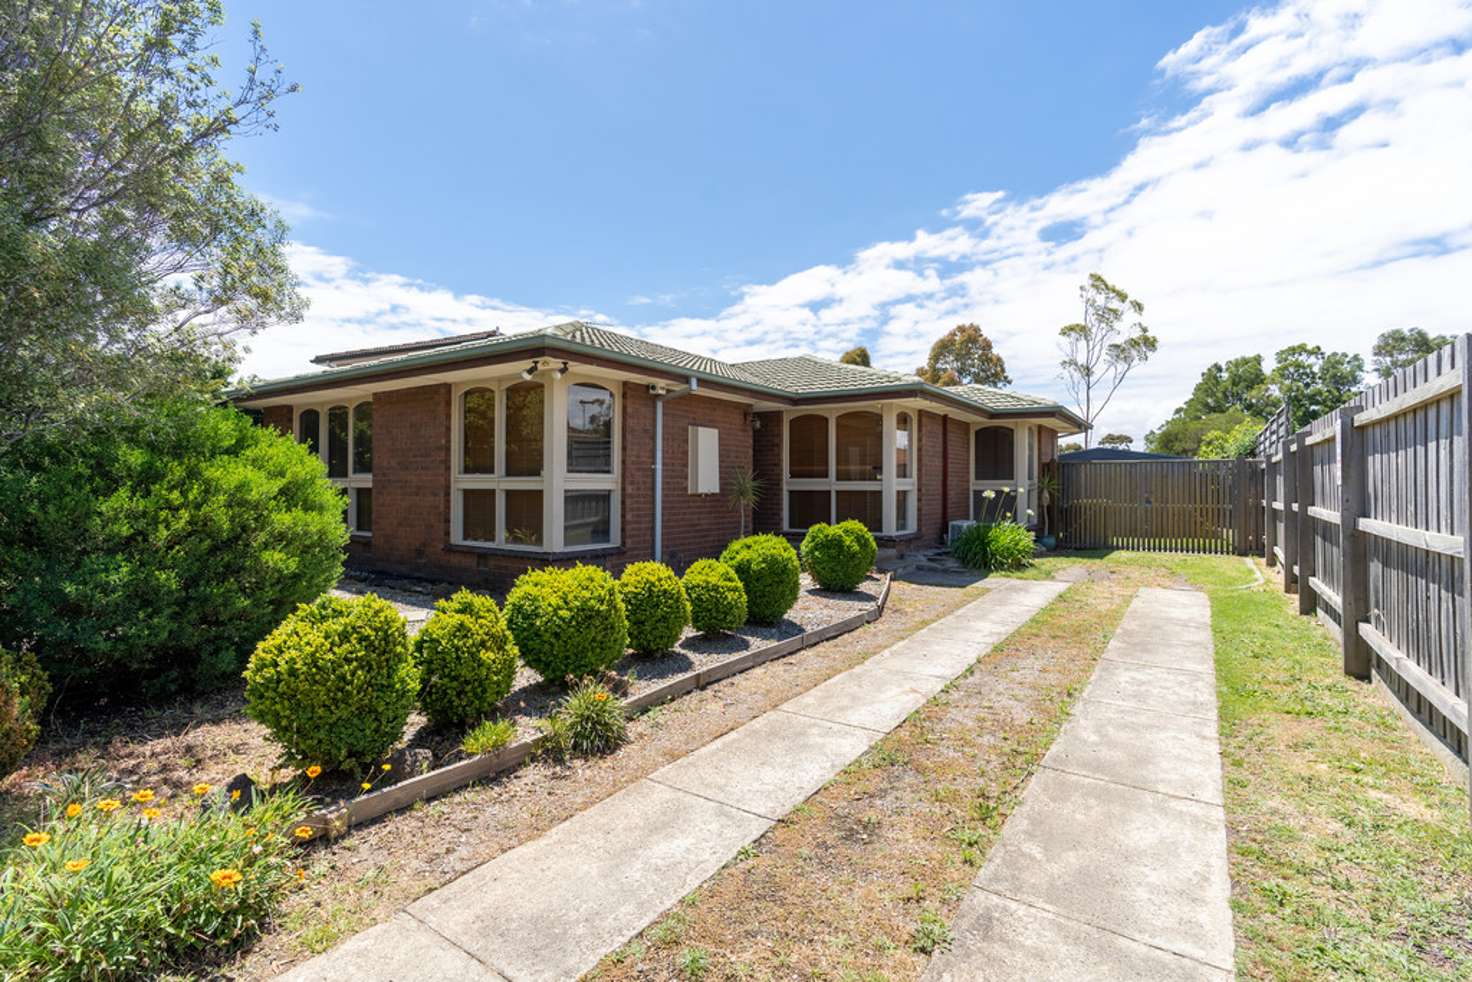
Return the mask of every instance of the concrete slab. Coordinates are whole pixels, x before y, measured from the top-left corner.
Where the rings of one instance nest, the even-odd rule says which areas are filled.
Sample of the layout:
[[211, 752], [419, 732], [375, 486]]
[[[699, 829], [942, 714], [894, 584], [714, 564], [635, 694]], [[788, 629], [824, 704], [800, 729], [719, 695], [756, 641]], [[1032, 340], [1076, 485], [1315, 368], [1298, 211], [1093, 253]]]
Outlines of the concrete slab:
[[882, 665], [894, 670], [951, 679], [968, 668], [989, 648], [991, 644], [970, 640], [966, 641], [912, 636], [870, 659], [869, 664]]
[[1217, 725], [1213, 720], [1093, 700], [1082, 700], [1044, 759], [1043, 766], [1139, 788], [1220, 805], [1223, 801]]
[[771, 820], [650, 781], [640, 781], [535, 839], [504, 854], [411, 905], [409, 913], [515, 982], [552, 982], [578, 977], [720, 868], [739, 849], [771, 827]]
[[360, 933], [325, 954], [303, 964], [281, 977], [282, 982], [338, 982], [349, 979], [359, 982], [410, 982], [432, 978], [440, 982], [508, 982], [504, 978], [408, 914], [400, 913], [390, 920]]
[[1120, 661], [1214, 674], [1214, 661], [1213, 648], [1209, 641], [1186, 644], [1161, 641], [1147, 638], [1133, 639], [1120, 639], [1117, 635], [1115, 639], [1125, 642], [1119, 646], [1111, 645], [1103, 657], [1108, 660]]
[[876, 733], [887, 733], [944, 687], [946, 680], [930, 675], [913, 674], [866, 662], [813, 688], [779, 707], [781, 711], [867, 729]]
[[1198, 671], [1184, 671], [1101, 658], [1090, 683], [1083, 693], [1083, 699], [1095, 699], [1119, 704], [1201, 717], [1214, 720], [1216, 716], [1216, 692], [1214, 676]]
[[1035, 776], [984, 866], [981, 884], [990, 891], [1228, 970], [1232, 968], [1233, 941], [1224, 821], [1222, 808], [1042, 768]]
[[923, 982], [970, 982], [979, 978], [1001, 982], [1073, 982], [1084, 979], [1100, 982], [1227, 982], [1232, 973], [976, 888], [967, 894], [953, 927], [953, 948], [935, 957], [922, 977]]
[[655, 772], [648, 779], [776, 820], [780, 818], [816, 791], [870, 746], [877, 736], [871, 730], [777, 711], [760, 716], [699, 750]]
[[1208, 625], [1169, 620], [1158, 620], [1147, 615], [1125, 620], [1113, 637], [1123, 644], [1161, 643], [1196, 647], [1209, 646], [1212, 642], [1212, 635]]

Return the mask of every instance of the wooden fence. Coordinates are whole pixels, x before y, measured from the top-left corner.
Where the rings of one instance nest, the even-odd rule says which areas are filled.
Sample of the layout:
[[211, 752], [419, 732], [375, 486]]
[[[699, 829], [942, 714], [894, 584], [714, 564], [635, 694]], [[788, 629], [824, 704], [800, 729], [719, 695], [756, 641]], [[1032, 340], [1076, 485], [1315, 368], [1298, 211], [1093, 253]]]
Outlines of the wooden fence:
[[1469, 521], [1472, 462], [1467, 435], [1472, 431], [1469, 358], [1472, 335], [1465, 336], [1294, 433], [1280, 427], [1258, 444], [1266, 456], [1264, 557], [1283, 569], [1285, 590], [1298, 594], [1299, 612], [1318, 616], [1340, 637], [1346, 674], [1381, 680], [1421, 725], [1464, 761], [1468, 759], [1467, 695], [1472, 686], [1472, 570], [1472, 525]]
[[1262, 516], [1262, 468], [1260, 462], [1245, 460], [1176, 460], [1167, 461], [1062, 463], [1059, 468], [1061, 541], [1067, 548], [1116, 548], [1148, 551], [1244, 554], [1261, 552], [1263, 539]]

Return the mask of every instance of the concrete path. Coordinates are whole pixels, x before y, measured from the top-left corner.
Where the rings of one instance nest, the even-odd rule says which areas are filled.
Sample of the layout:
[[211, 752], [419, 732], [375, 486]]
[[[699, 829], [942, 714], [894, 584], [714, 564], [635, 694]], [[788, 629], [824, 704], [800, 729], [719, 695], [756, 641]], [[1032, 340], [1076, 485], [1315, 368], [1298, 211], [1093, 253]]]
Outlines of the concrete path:
[[410, 905], [405, 912], [290, 972], [290, 980], [501, 980], [507, 982], [574, 979], [647, 926], [902, 721], [995, 644], [1067, 588], [1064, 582], [1003, 581], [979, 600], [580, 813], [539, 838], [515, 848]]
[[1209, 604], [1201, 593], [1149, 588], [1139, 591], [1101, 659], [1091, 681], [1006, 825], [953, 924], [954, 945], [931, 962], [923, 980], [1222, 980], [1232, 978], [1233, 942]]

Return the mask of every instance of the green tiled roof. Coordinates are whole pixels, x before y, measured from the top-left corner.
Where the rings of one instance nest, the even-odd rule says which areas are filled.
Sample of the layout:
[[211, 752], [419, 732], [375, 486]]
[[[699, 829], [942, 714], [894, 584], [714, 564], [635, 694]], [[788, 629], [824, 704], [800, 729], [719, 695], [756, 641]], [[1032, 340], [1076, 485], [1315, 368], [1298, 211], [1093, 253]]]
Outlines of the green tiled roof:
[[797, 394], [816, 392], [827, 392], [922, 383], [919, 378], [910, 374], [831, 361], [810, 355], [741, 362], [735, 366], [768, 385]]
[[1060, 408], [1056, 402], [1048, 399], [982, 385], [967, 384], [951, 387], [947, 391], [955, 393], [992, 411], [1022, 411], [1055, 408]]

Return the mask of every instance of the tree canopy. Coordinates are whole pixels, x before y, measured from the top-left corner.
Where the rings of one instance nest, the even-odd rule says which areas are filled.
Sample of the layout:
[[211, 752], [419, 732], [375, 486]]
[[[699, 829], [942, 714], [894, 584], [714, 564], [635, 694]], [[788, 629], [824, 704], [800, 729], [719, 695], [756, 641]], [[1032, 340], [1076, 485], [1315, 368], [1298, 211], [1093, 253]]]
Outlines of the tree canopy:
[[[1066, 325], [1059, 330], [1062, 375], [1084, 420], [1091, 426], [1135, 367], [1146, 362], [1158, 347], [1158, 340], [1140, 319], [1144, 311], [1143, 303], [1095, 272], [1079, 290], [1084, 312], [1083, 321]], [[1085, 444], [1090, 443], [1089, 430], [1085, 430]]]
[[930, 351], [927, 363], [916, 369], [915, 375], [932, 384], [946, 386], [962, 384], [977, 384], [993, 386], [1010, 385], [1012, 380], [1007, 373], [1004, 360], [994, 349], [993, 344], [976, 323], [960, 324], [935, 342]]
[[871, 367], [871, 356], [866, 346], [860, 345], [845, 352], [838, 360], [842, 363], [867, 367]]
[[1134, 442], [1134, 438], [1128, 434], [1118, 433], [1110, 433], [1099, 439], [1099, 445], [1106, 447], [1115, 447], [1128, 448], [1132, 446]]
[[1343, 404], [1355, 395], [1363, 383], [1364, 361], [1360, 355], [1341, 352], [1326, 352], [1319, 346], [1299, 343], [1280, 350], [1276, 356], [1276, 364], [1271, 376], [1272, 384], [1280, 400], [1288, 404], [1293, 428], [1298, 429]]
[[1379, 334], [1371, 351], [1371, 364], [1376, 375], [1382, 379], [1389, 379], [1397, 369], [1412, 365], [1441, 347], [1451, 343], [1453, 338], [1446, 335], [1431, 335], [1418, 326], [1407, 329], [1392, 329]]
[[285, 253], [287, 227], [273, 210], [236, 183], [242, 169], [224, 154], [230, 139], [275, 128], [274, 104], [294, 88], [269, 61], [258, 24], [251, 28], [249, 63], [236, 90], [222, 88], [212, 32], [224, 22], [219, 0], [52, 0], [8, 5], [0, 13], [0, 454], [28, 433], [92, 425], [129, 414], [158, 396], [207, 398], [217, 393], [229, 375], [238, 339], [270, 323], [299, 319], [304, 305]]

